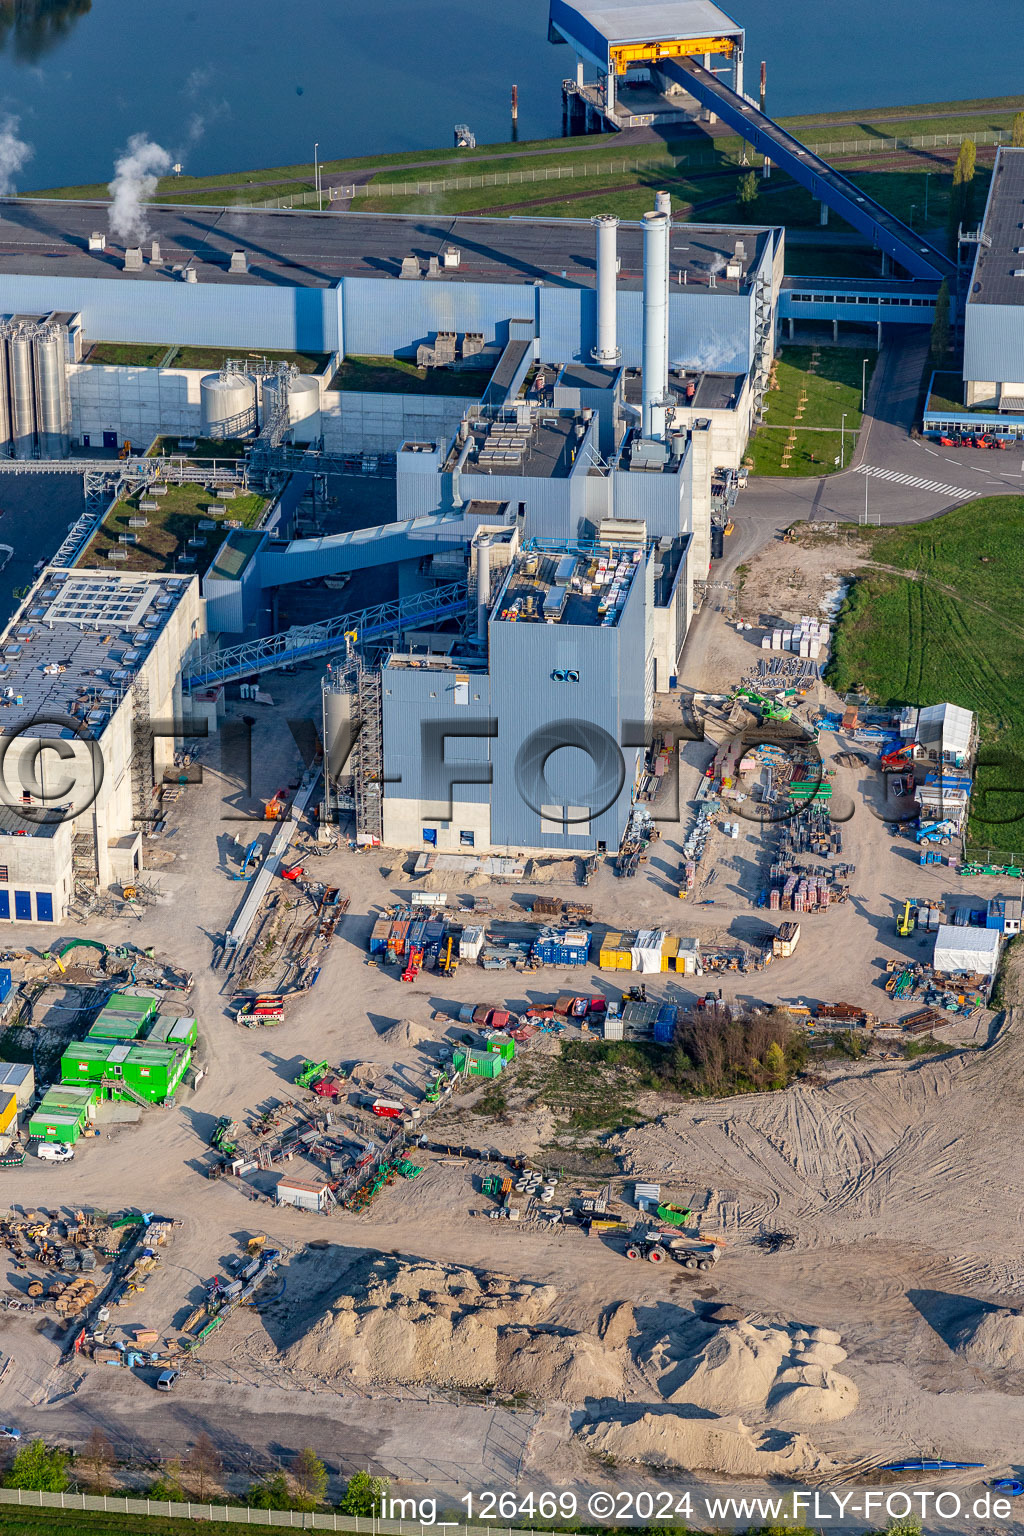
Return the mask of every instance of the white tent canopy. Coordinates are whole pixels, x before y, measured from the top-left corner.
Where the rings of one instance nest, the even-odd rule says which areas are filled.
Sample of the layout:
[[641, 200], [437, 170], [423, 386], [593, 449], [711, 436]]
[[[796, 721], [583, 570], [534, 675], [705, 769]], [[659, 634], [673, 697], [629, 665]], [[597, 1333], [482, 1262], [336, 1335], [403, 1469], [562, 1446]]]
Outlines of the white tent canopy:
[[998, 930], [948, 925], [937, 928], [933, 964], [937, 971], [949, 973], [965, 971], [994, 976], [998, 963], [1001, 936]]

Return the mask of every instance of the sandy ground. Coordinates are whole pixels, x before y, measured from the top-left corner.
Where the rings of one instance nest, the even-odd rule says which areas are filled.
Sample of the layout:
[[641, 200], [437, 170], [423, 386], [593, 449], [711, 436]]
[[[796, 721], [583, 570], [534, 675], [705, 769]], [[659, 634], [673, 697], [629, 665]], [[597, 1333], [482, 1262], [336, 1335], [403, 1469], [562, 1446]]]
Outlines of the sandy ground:
[[[10, 1204], [154, 1208], [181, 1221], [171, 1250], [145, 1292], [117, 1313], [117, 1324], [171, 1328], [201, 1295], [201, 1283], [258, 1230], [293, 1258], [312, 1240], [510, 1274], [557, 1290], [556, 1324], [590, 1333], [611, 1301], [652, 1309], [734, 1301], [759, 1325], [821, 1326], [840, 1333], [860, 1405], [847, 1418], [808, 1431], [816, 1452], [846, 1470], [921, 1451], [1014, 1466], [1022, 1437], [1018, 1366], [980, 1365], [949, 1344], [978, 1303], [1015, 1307], [1021, 1294], [1019, 1104], [1022, 1048], [1012, 1018], [992, 1048], [912, 1064], [880, 1061], [830, 1069], [825, 1085], [721, 1103], [661, 1104], [659, 1117], [616, 1144], [623, 1174], [656, 1180], [693, 1200], [729, 1243], [713, 1273], [697, 1277], [624, 1262], [616, 1242], [471, 1217], [482, 1206], [470, 1164], [430, 1155], [419, 1180], [387, 1189], [367, 1213], [320, 1219], [248, 1200], [236, 1184], [202, 1176], [215, 1118], [292, 1096], [291, 1080], [301, 1057], [378, 1064], [412, 1086], [425, 1080], [434, 1051], [384, 1038], [401, 1018], [426, 1024], [457, 1002], [546, 999], [565, 989], [612, 992], [619, 978], [597, 971], [487, 974], [463, 967], [455, 982], [423, 975], [410, 985], [365, 961], [373, 912], [411, 889], [400, 854], [335, 852], [310, 864], [312, 877], [339, 885], [350, 902], [315, 989], [289, 1007], [286, 1023], [271, 1031], [240, 1030], [225, 1012], [232, 981], [209, 961], [243, 889], [228, 878], [237, 825], [220, 821], [296, 776], [295, 747], [268, 711], [255, 728], [253, 799], [207, 764], [205, 781], [178, 800], [153, 878], [161, 897], [138, 918], [96, 919], [72, 931], [80, 936], [148, 944], [193, 972], [207, 1078], [172, 1109], [147, 1111], [138, 1123], [109, 1126], [64, 1168], [31, 1161], [4, 1179]], [[336, 1466], [373, 1465], [420, 1484], [491, 1478], [593, 1480], [596, 1464], [573, 1436], [587, 1422], [586, 1406], [542, 1401], [496, 1418], [473, 1404], [450, 1405], [442, 1389], [349, 1382], [341, 1389], [316, 1385], [286, 1354], [279, 1318], [270, 1313], [232, 1319], [179, 1385], [171, 1406], [124, 1370], [58, 1367], [55, 1346], [22, 1314], [3, 1315], [3, 1349], [15, 1362], [0, 1384], [0, 1412], [10, 1421], [82, 1441], [97, 1420], [140, 1457], [187, 1445], [220, 1404], [241, 1457], [277, 1457], [329, 1424]], [[908, 896], [941, 897], [957, 890], [948, 868], [919, 869], [910, 842], [893, 841], [880, 818], [879, 777], [870, 769], [838, 769], [835, 807], [848, 806], [843, 858], [857, 866], [849, 904], [806, 919], [798, 951], [760, 975], [715, 977], [728, 998], [859, 1001], [885, 1019], [909, 1010], [890, 1003], [882, 987], [886, 959], [924, 957], [921, 938], [896, 938], [895, 907]], [[692, 795], [712, 747], [690, 743], [664, 793], [662, 835], [637, 880], [620, 883], [603, 867], [588, 889], [548, 880], [543, 891], [593, 903], [596, 924], [737, 937], [762, 932], [766, 916], [752, 907], [764, 854], [760, 829], [744, 822], [739, 839], [711, 849], [713, 908], [678, 901], [676, 876]], [[544, 1146], [551, 1120], [540, 1110], [512, 1126], [462, 1115], [463, 1139], [511, 1153]], [[759, 653], [721, 617], [707, 629], [718, 687], [739, 677]], [[287, 1303], [314, 1322], [336, 1282], [336, 1264], [313, 1257]], [[319, 677], [311, 669], [288, 679], [290, 715], [315, 706]], [[795, 1233], [795, 1247], [771, 1257], [749, 1242], [765, 1224]], [[685, 1002], [707, 983], [664, 977], [656, 992]], [[632, 1406], [659, 1401], [633, 1377]], [[473, 889], [506, 906], [524, 892]], [[969, 1043], [986, 1045], [991, 1021], [983, 1016]], [[823, 546], [819, 585], [837, 568]], [[969, 895], [982, 900], [998, 886], [978, 880]], [[458, 1453], [439, 1454], [437, 1444], [451, 1431]], [[634, 1474], [623, 1459], [613, 1476], [626, 1484]], [[848, 744], [823, 737], [827, 755]]]

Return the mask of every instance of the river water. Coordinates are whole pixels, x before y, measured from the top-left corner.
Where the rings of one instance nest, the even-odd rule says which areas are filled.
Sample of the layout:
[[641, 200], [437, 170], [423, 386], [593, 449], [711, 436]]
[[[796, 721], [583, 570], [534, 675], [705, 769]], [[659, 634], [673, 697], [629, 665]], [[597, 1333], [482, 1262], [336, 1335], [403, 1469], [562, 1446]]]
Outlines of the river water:
[[[557, 136], [561, 130], [560, 80], [573, 69], [570, 51], [546, 43], [546, 0], [259, 0], [0, 0], [0, 110], [17, 118], [16, 134], [33, 152], [13, 180], [18, 189], [109, 180], [115, 157], [132, 133], [147, 132], [194, 174], [311, 161], [315, 140], [325, 158], [450, 146], [454, 123], [467, 122], [482, 144], [511, 138], [509, 99], [513, 82], [519, 86], [519, 136]], [[1021, 89], [1020, 47], [956, 46], [963, 29], [963, 0], [859, 0], [858, 5], [827, 0], [725, 0], [724, 8], [747, 28], [748, 89], [756, 88], [758, 62], [768, 59], [768, 109], [780, 114], [1008, 94]]]

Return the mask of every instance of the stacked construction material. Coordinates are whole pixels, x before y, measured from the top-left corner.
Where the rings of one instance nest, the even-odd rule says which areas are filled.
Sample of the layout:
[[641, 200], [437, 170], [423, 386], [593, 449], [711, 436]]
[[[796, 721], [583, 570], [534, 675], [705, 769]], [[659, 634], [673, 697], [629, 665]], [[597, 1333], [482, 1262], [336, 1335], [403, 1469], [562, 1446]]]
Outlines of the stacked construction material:
[[802, 616], [798, 624], [791, 628], [776, 627], [762, 638], [761, 649], [772, 651], [790, 651], [804, 658], [817, 660], [828, 647], [830, 631], [829, 625], [811, 616]]

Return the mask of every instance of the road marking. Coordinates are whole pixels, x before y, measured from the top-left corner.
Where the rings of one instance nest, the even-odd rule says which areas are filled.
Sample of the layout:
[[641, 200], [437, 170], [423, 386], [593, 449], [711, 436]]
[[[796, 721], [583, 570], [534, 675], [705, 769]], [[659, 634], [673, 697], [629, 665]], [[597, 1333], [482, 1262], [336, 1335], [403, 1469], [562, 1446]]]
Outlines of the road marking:
[[933, 481], [876, 466], [861, 465], [856, 468], [855, 472], [871, 476], [910, 489], [920, 489], [946, 496], [967, 497], [971, 494], [968, 488]]

